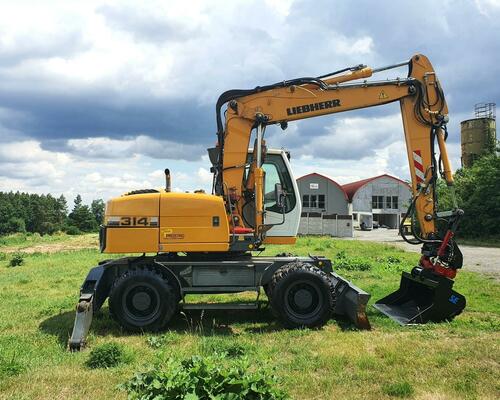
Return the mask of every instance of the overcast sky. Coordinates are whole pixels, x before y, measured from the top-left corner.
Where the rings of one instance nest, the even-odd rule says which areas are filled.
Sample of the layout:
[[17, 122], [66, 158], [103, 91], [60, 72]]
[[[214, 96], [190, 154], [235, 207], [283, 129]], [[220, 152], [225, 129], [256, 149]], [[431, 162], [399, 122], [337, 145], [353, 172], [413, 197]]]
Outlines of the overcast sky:
[[[173, 174], [173, 187], [177, 190], [210, 189], [211, 176], [205, 149], [215, 144], [215, 103], [220, 93], [231, 88], [248, 88], [302, 76], [317, 76], [345, 67], [363, 63], [375, 67], [406, 60], [416, 53], [426, 54], [434, 65], [445, 91], [450, 111], [450, 151], [454, 168], [459, 166], [459, 121], [472, 117], [474, 104], [480, 102], [500, 102], [500, 86], [496, 80], [500, 74], [500, 0], [424, 1], [298, 1], [286, 0], [238, 1], [50, 1], [0, 0], [0, 190], [63, 194], [72, 199], [78, 192], [87, 200], [115, 196], [132, 189], [163, 186], [163, 169], [168, 166]], [[382, 173], [389, 173], [405, 179], [409, 177], [399, 106], [391, 105], [291, 123], [287, 130], [268, 129], [268, 146], [289, 148], [296, 177], [314, 171], [326, 174], [343, 183]], [[406, 77], [406, 69], [392, 71], [393, 76]]]

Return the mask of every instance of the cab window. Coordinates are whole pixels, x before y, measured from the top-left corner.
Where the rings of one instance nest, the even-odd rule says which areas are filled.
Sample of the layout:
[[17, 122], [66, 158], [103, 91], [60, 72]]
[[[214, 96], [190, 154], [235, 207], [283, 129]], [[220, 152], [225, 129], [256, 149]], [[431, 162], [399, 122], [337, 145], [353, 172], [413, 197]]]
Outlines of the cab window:
[[280, 183], [284, 192], [286, 193], [285, 202], [285, 212], [287, 213], [293, 210], [296, 204], [296, 200], [290, 175], [283, 160], [280, 155], [274, 154], [268, 154], [262, 167], [265, 171], [264, 198], [264, 206], [265, 210], [280, 213], [283, 211], [277, 206], [277, 200], [275, 197], [275, 184]]
[[[286, 192], [285, 205], [285, 212], [287, 213], [293, 210], [296, 204], [296, 199], [290, 175], [288, 170], [280, 154], [267, 154], [264, 162], [262, 166], [265, 172], [264, 189], [264, 209], [273, 212], [282, 213], [282, 211], [277, 205], [277, 200], [275, 197], [275, 184], [279, 182], [282, 186], [282, 190]], [[247, 158], [247, 166], [245, 169], [244, 178], [244, 182], [247, 182], [248, 176], [249, 168], [253, 158], [251, 152]]]
[[263, 163], [263, 168], [265, 172], [264, 195], [264, 208], [267, 210], [277, 206], [277, 200], [275, 197], [275, 186], [277, 183], [280, 184], [282, 183], [277, 169], [276, 165], [267, 163]]

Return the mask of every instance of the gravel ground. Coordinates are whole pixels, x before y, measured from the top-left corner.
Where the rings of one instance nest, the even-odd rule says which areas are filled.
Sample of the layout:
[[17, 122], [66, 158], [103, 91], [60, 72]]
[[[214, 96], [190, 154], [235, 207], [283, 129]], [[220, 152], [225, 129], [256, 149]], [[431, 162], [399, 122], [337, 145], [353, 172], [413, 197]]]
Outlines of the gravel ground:
[[[464, 269], [472, 271], [476, 271], [493, 277], [500, 281], [500, 248], [488, 247], [481, 247], [461, 245], [460, 248], [463, 254], [464, 260]], [[407, 243], [398, 235], [397, 230], [391, 229], [380, 228], [369, 231], [354, 230], [354, 240], [364, 240], [392, 244], [396, 246], [401, 247], [408, 251], [420, 252], [420, 246], [411, 245]]]

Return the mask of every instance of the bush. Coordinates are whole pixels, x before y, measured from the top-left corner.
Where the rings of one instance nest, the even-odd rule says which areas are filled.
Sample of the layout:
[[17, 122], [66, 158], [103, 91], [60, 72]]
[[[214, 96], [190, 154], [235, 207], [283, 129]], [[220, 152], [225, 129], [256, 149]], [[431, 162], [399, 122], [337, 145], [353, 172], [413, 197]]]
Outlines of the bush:
[[25, 221], [21, 218], [12, 217], [8, 220], [7, 225], [7, 231], [10, 233], [22, 233], [26, 232], [26, 226]]
[[128, 363], [131, 359], [130, 355], [126, 353], [123, 346], [119, 344], [111, 342], [96, 347], [91, 351], [87, 360], [85, 364], [89, 368], [93, 369], [104, 368], [106, 369], [114, 367], [124, 363]]
[[236, 343], [233, 341], [229, 342], [223, 338], [217, 337], [204, 337], [201, 343], [201, 347], [200, 351], [206, 355], [218, 355], [222, 357], [236, 358], [245, 356], [252, 352], [253, 349], [248, 345], [244, 343]]
[[40, 231], [41, 234], [44, 235], [49, 234], [47, 235], [52, 235], [59, 230], [60, 227], [61, 226], [56, 224], [49, 222], [46, 221], [41, 224]]
[[25, 254], [20, 252], [15, 252], [17, 253], [14, 253], [10, 261], [9, 260], [9, 265], [10, 267], [14, 267], [19, 266], [24, 264], [24, 260]]
[[248, 360], [237, 360], [228, 365], [227, 360], [217, 356], [209, 357], [191, 356], [193, 357], [180, 361], [169, 358], [165, 365], [156, 367], [144, 373], [138, 373], [120, 388], [127, 391], [130, 399], [152, 400], [177, 399], [289, 399], [288, 395], [278, 387], [277, 378], [264, 369], [257, 365], [255, 370], [250, 370]]
[[397, 257], [390, 255], [386, 257], [386, 259], [387, 263], [392, 264], [400, 264], [401, 262], [401, 260]]
[[414, 392], [413, 388], [407, 381], [401, 381], [403, 382], [398, 382], [384, 385], [381, 390], [386, 394], [390, 396], [403, 398], [411, 396]]
[[166, 345], [175, 343], [177, 340], [177, 338], [173, 332], [168, 332], [159, 336], [151, 336], [147, 337], [147, 344], [154, 349], [158, 349]]
[[68, 235], [78, 235], [82, 233], [76, 226], [72, 225], [69, 225], [65, 227], [64, 230]]
[[351, 257], [347, 256], [344, 250], [341, 250], [337, 255], [333, 261], [333, 267], [339, 269], [343, 269], [349, 271], [366, 271], [371, 269], [371, 264], [366, 260], [361, 258], [355, 257]]

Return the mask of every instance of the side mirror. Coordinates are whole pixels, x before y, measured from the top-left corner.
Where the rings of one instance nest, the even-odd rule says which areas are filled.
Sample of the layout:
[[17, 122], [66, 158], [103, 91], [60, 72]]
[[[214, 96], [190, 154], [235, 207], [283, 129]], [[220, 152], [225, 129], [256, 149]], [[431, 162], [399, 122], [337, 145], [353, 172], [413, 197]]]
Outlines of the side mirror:
[[283, 209], [285, 206], [285, 200], [286, 194], [282, 188], [282, 186], [280, 183], [276, 183], [275, 186], [275, 197], [277, 206], [281, 209]]

